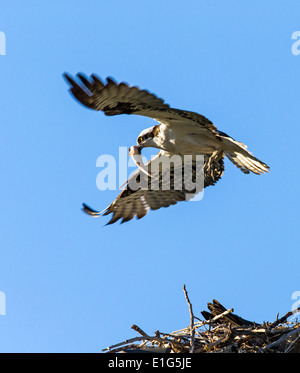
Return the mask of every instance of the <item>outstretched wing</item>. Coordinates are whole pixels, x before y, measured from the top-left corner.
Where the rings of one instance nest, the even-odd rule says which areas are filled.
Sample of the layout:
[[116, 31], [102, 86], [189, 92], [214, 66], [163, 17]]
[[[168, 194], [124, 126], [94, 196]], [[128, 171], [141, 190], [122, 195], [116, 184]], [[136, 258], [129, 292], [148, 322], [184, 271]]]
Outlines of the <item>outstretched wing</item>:
[[[94, 210], [85, 204], [83, 206], [84, 211], [90, 215], [95, 217], [103, 215], [113, 214], [111, 220], [106, 224], [112, 224], [122, 218], [122, 223], [132, 220], [135, 216], [139, 219], [143, 218], [150, 210], [156, 210], [162, 207], [168, 207], [182, 201], [188, 201], [205, 188], [210, 185], [214, 185], [222, 176], [224, 169], [223, 157], [212, 165], [209, 172], [206, 172], [206, 168], [209, 157], [205, 158], [201, 170], [194, 159], [189, 164], [181, 162], [173, 155], [161, 151], [150, 161], [146, 164], [148, 176], [139, 170], [128, 180], [124, 189], [119, 195], [106, 209], [101, 212]], [[185, 174], [183, 165], [188, 172]], [[164, 162], [170, 167], [164, 167]], [[172, 163], [168, 162], [172, 159]], [[189, 169], [192, 172], [188, 173]]]
[[64, 72], [64, 77], [70, 85], [70, 92], [80, 103], [89, 108], [94, 110], [101, 111], [110, 116], [122, 114], [132, 114], [150, 117], [158, 121], [167, 125], [190, 125], [202, 132], [208, 133], [221, 141], [218, 131], [211, 121], [198, 113], [172, 108], [160, 98], [146, 90], [142, 90], [135, 86], [131, 87], [127, 84], [123, 82], [118, 84], [111, 78], [106, 78], [106, 84], [99, 79], [94, 73], [88, 78], [81, 73], [77, 74], [77, 81], [68, 74]]

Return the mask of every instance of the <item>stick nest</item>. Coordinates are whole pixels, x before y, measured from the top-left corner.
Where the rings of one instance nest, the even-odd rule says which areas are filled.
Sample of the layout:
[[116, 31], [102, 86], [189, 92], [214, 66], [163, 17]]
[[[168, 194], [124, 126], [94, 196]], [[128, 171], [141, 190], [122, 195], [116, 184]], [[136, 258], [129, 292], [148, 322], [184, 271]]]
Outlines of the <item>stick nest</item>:
[[292, 312], [287, 312], [283, 317], [279, 318], [272, 322], [266, 322], [259, 324], [245, 319], [233, 313], [233, 308], [227, 309], [223, 307], [221, 303], [214, 299], [212, 303], [207, 303], [208, 311], [201, 311], [203, 319], [196, 317], [193, 313], [192, 305], [189, 298], [184, 284], [183, 290], [189, 307], [190, 321], [190, 325], [185, 328], [169, 333], [164, 333], [157, 330], [153, 336], [149, 335], [136, 325], [132, 325], [132, 329], [139, 333], [140, 335], [103, 349], [104, 352], [144, 352], [167, 353], [300, 353], [300, 323], [297, 319], [294, 321], [288, 321], [289, 318], [300, 311], [300, 307]]

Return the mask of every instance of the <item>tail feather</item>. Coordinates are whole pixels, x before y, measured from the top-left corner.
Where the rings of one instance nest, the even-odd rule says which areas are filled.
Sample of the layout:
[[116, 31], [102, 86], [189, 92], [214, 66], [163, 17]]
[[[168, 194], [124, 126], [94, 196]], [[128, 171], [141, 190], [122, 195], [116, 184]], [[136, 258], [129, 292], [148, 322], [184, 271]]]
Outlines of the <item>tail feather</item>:
[[245, 167], [238, 159], [236, 155], [237, 154], [231, 153], [225, 152], [227, 153], [225, 153], [229, 160], [237, 167], [243, 172], [246, 174], [248, 174], [251, 172], [248, 169], [248, 167]]
[[226, 156], [230, 159], [233, 164], [239, 168], [246, 174], [250, 174], [250, 171], [256, 174], [261, 174], [267, 172], [269, 172], [269, 167], [264, 163], [250, 154], [251, 153], [239, 152], [225, 152]]
[[225, 145], [224, 151], [226, 155], [235, 166], [241, 169], [245, 174], [249, 174], [250, 171], [258, 175], [269, 171], [269, 167], [265, 163], [261, 161], [250, 153], [245, 145], [230, 138], [222, 138]]

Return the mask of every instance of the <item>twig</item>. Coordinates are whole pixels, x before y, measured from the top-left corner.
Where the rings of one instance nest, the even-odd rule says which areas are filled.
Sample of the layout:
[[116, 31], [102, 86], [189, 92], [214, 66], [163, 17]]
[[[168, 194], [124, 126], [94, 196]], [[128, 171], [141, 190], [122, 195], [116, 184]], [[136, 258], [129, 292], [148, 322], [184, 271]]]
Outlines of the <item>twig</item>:
[[205, 349], [207, 351], [213, 350], [213, 349], [219, 345], [224, 343], [228, 341], [232, 333], [231, 328], [231, 326], [230, 323], [226, 334], [224, 335], [220, 338], [215, 341], [210, 343], [211, 344], [206, 344]]
[[235, 310], [232, 308], [230, 309], [229, 309], [218, 315], [217, 315], [213, 318], [209, 320], [204, 321], [203, 324], [203, 325], [207, 324], [211, 324], [218, 320], [219, 319], [233, 312]]
[[144, 332], [141, 328], [134, 324], [135, 325], [132, 325], [131, 329], [132, 329], [136, 331], [143, 336], [147, 338], [149, 338], [149, 335]]
[[190, 316], [190, 337], [191, 335], [190, 344], [190, 352], [193, 353], [194, 353], [194, 337], [195, 333], [194, 326], [194, 317], [192, 307], [192, 305], [189, 299], [188, 295], [185, 284], [183, 287], [183, 289], [187, 303], [188, 303]]
[[260, 349], [260, 352], [265, 352], [268, 350], [285, 341], [290, 337], [298, 337], [296, 336], [300, 335], [300, 327], [299, 327], [295, 329], [294, 329], [288, 333], [283, 335], [282, 337], [275, 341], [267, 345]]
[[[196, 323], [194, 323], [194, 329], [195, 329], [199, 328], [208, 324], [209, 325], [213, 324], [216, 321], [224, 316], [228, 315], [228, 314], [233, 312], [235, 310], [232, 308], [225, 311], [221, 314], [217, 315], [213, 318], [208, 320], [201, 321]], [[177, 333], [181, 333], [182, 332], [187, 331], [187, 328], [182, 328], [184, 329], [180, 329], [171, 333], [172, 335]]]
[[175, 353], [186, 352], [194, 353], [209, 352], [225, 352], [229, 353], [248, 352], [252, 353], [279, 352], [296, 352], [300, 339], [300, 323], [293, 321], [287, 321], [287, 319], [300, 309], [287, 313], [281, 318], [277, 315], [276, 320], [270, 323], [265, 321], [263, 324], [247, 323], [238, 325], [234, 323], [235, 317], [224, 317], [233, 312], [233, 308], [227, 309], [218, 302], [219, 308], [216, 316], [211, 318], [202, 321], [194, 316], [192, 304], [189, 298], [185, 284], [183, 289], [189, 309], [190, 319], [190, 325], [183, 329], [167, 333], [161, 333], [157, 330], [154, 336], [150, 336], [146, 332], [136, 325], [132, 325], [132, 329], [141, 335], [124, 341], [101, 350], [108, 352], [128, 352], [133, 351], [146, 352], [171, 352]]
[[284, 352], [287, 353], [289, 353], [292, 349], [296, 343], [299, 339], [300, 337], [300, 332], [299, 334], [291, 343], [286, 349]]
[[277, 313], [277, 317], [276, 321], [270, 324], [269, 327], [273, 328], [281, 323], [282, 323], [286, 322], [289, 317], [296, 313], [300, 311], [300, 307], [298, 307], [298, 308], [292, 311], [287, 312], [284, 316], [279, 319], [278, 320], [278, 315]]
[[[102, 349], [102, 351], [110, 351], [116, 348], [126, 344], [130, 344], [134, 342], [139, 341], [145, 340], [145, 337], [136, 337], [132, 338], [116, 344], [114, 345], [112, 345], [106, 348]], [[148, 338], [151, 340], [151, 337]]]

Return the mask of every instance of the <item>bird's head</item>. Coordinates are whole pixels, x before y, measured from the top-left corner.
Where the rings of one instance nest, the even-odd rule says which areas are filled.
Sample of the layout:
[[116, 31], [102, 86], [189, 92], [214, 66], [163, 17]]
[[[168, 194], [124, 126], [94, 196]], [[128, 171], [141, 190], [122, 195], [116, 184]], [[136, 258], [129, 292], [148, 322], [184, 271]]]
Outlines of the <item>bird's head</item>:
[[145, 147], [152, 147], [156, 148], [158, 147], [155, 140], [156, 140], [156, 135], [158, 127], [159, 126], [153, 126], [151, 127], [146, 129], [141, 132], [137, 139], [137, 144], [140, 149], [140, 150]]

